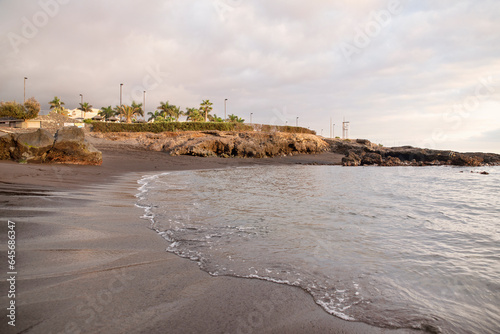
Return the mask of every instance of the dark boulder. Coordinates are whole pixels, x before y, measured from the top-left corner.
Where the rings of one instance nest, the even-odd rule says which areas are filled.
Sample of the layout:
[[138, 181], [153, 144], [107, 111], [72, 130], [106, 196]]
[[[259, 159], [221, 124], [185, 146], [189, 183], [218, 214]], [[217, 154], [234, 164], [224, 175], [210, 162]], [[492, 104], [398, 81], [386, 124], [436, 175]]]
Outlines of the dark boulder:
[[16, 149], [12, 153], [13, 160], [22, 161], [42, 162], [45, 158], [47, 153], [52, 147], [54, 142], [54, 138], [49, 131], [42, 129], [38, 129], [33, 132], [20, 134], [15, 138], [16, 144]]
[[84, 130], [76, 127], [66, 127], [59, 130], [56, 134], [56, 138], [53, 147], [47, 154], [46, 161], [50, 162], [61, 163], [91, 165], [102, 165], [102, 153], [96, 149], [89, 143], [85, 139]]

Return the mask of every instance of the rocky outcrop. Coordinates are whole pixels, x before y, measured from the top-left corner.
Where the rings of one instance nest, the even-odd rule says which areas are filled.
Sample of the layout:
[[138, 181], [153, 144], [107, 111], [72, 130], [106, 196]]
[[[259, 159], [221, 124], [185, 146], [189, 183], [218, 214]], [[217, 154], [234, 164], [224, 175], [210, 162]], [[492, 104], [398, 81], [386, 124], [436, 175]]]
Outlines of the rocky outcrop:
[[265, 133], [261, 133], [241, 132], [243, 133], [206, 133], [206, 136], [191, 139], [168, 149], [172, 155], [186, 155], [207, 156], [211, 155], [225, 157], [237, 157], [260, 158], [279, 156], [303, 153], [317, 153], [325, 151], [327, 145], [321, 140], [315, 136], [306, 134]]
[[11, 133], [0, 133], [0, 159], [5, 160], [14, 160], [20, 162], [27, 162], [46, 163], [44, 162], [75, 164], [92, 165], [100, 165], [102, 162], [102, 153], [98, 151], [89, 143], [85, 139], [85, 135], [83, 130], [75, 127], [67, 127], [59, 130], [56, 134], [55, 139], [46, 129], [39, 129], [33, 132], [17, 134]]
[[96, 149], [89, 143], [85, 141], [85, 135], [83, 129], [75, 127], [66, 127], [61, 129], [56, 133], [55, 140], [52, 147], [48, 153], [45, 160], [49, 162], [73, 164], [100, 165], [102, 162], [102, 153]]
[[324, 140], [329, 144], [331, 152], [344, 154], [345, 156], [342, 161], [343, 166], [364, 166], [368, 165], [391, 166], [424, 166], [445, 165], [468, 166], [496, 165], [500, 165], [500, 155], [488, 153], [460, 153], [451, 151], [424, 149], [409, 146], [386, 148], [372, 143], [365, 139], [351, 140], [329, 139]]
[[328, 145], [317, 136], [309, 134], [298, 134], [275, 132], [276, 133], [253, 132], [200, 131], [202, 132], [168, 132], [156, 134], [150, 133], [91, 133], [93, 137], [116, 141], [141, 147], [148, 150], [168, 152], [172, 155], [185, 155], [204, 156], [260, 158], [308, 153], [319, 153], [328, 150]]

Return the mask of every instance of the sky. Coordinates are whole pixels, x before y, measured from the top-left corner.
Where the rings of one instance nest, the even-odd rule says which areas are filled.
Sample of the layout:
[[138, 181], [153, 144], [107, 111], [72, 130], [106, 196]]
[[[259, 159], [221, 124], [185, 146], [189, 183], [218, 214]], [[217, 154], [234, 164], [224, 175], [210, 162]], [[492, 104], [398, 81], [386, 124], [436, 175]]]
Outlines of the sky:
[[320, 0], [151, 0], [147, 1], [65, 0], [0, 0], [0, 101], [23, 101], [25, 76], [27, 98], [33, 95], [47, 111], [50, 101], [57, 95], [69, 109], [78, 107], [81, 97], [96, 108], [119, 105], [121, 83], [123, 103], [142, 102], [146, 90], [146, 112], [154, 111], [162, 100], [183, 108], [198, 107], [202, 100], [210, 99], [217, 115], [234, 114], [254, 123], [304, 126], [330, 137], [333, 122], [333, 136], [342, 136], [342, 121], [349, 121], [349, 138], [365, 138], [387, 146], [406, 145], [460, 151], [484, 151], [500, 153], [500, 0], [368, 0], [346, 1]]

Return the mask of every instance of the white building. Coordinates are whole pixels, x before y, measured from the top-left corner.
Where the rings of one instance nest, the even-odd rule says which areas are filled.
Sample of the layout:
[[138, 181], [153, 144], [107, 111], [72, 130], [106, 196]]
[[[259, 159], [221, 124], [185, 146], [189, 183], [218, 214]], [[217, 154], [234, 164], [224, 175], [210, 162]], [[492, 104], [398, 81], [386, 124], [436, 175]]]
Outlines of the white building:
[[76, 109], [68, 109], [68, 116], [71, 118], [79, 118], [90, 119], [96, 116], [97, 116], [100, 111], [100, 109], [92, 108], [91, 110], [93, 111], [89, 112], [84, 113], [82, 110]]

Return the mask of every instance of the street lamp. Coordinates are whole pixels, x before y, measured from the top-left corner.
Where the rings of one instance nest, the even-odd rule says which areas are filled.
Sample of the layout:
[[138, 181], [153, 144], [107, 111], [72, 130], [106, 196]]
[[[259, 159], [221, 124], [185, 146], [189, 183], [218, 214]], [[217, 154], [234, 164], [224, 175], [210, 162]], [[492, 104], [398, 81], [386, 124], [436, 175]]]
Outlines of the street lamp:
[[228, 101], [227, 97], [224, 101], [224, 121], [227, 121], [226, 111], [227, 99]]
[[24, 99], [23, 103], [25, 103], [26, 97], [25, 99], [26, 93], [26, 80], [29, 78], [25, 77], [24, 78]]
[[299, 117], [296, 117], [296, 125], [298, 128], [298, 121]]
[[250, 124], [254, 123], [252, 121], [252, 117], [253, 113], [250, 113]]
[[123, 83], [121, 83], [120, 86], [120, 108], [122, 105], [122, 91]]
[[143, 111], [145, 115], [146, 112], [146, 92], [144, 89], [143, 94]]
[[[81, 108], [83, 108], [83, 94], [80, 94], [81, 99], [81, 103], [79, 104], [81, 104]], [[83, 114], [83, 110], [81, 110], [81, 117], [84, 118]]]

